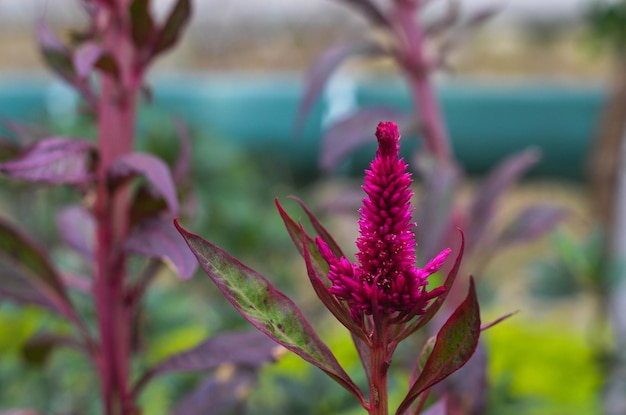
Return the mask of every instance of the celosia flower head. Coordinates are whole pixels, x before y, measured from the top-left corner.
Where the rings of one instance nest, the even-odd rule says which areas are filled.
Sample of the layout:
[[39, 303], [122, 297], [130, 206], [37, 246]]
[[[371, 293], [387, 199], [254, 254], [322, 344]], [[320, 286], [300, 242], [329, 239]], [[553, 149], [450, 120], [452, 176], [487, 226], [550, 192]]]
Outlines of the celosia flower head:
[[399, 155], [400, 134], [394, 122], [381, 122], [376, 131], [378, 146], [376, 156], [365, 173], [363, 189], [367, 195], [360, 209], [359, 231], [360, 235], [356, 242], [358, 250], [356, 257], [359, 263], [352, 263], [344, 257], [338, 259], [321, 239], [316, 239], [321, 253], [330, 266], [328, 277], [331, 282], [330, 292], [348, 303], [354, 317], [364, 314], [371, 314], [375, 309], [387, 315], [422, 314], [427, 303], [441, 291], [435, 290], [430, 292], [426, 291], [427, 278], [441, 267], [451, 250], [446, 249], [422, 269], [416, 267], [415, 240], [411, 201], [413, 194], [410, 188], [412, 182], [406, 162]]

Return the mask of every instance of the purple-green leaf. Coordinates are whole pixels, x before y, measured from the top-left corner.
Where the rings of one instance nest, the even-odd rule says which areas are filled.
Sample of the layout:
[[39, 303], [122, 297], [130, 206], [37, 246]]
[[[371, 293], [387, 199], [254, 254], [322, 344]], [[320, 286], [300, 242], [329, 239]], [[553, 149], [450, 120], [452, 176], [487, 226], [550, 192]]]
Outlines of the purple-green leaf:
[[198, 264], [194, 256], [187, 247], [185, 241], [169, 219], [157, 218], [153, 218], [144, 221], [134, 230], [126, 241], [125, 248], [131, 252], [142, 255], [161, 259], [172, 268], [182, 279], [188, 279], [192, 277], [197, 268]]
[[491, 171], [478, 190], [469, 209], [467, 231], [468, 246], [476, 247], [494, 216], [496, 205], [503, 193], [508, 189], [531, 167], [539, 160], [540, 154], [538, 150], [534, 149], [529, 149], [506, 158], [502, 161]]
[[318, 58], [306, 75], [303, 96], [296, 117], [295, 129], [296, 133], [300, 133], [304, 127], [306, 119], [316, 101], [323, 91], [330, 77], [341, 64], [347, 59], [353, 56], [369, 56], [382, 55], [386, 51], [379, 45], [371, 41], [361, 41], [357, 43], [343, 44], [337, 45], [327, 50]]
[[175, 221], [176, 226], [183, 236], [203, 269], [230, 303], [255, 327], [286, 348], [322, 370], [364, 403], [365, 399], [362, 393], [338, 362], [326, 344], [322, 341], [296, 305], [284, 294], [273, 286], [265, 277], [242, 263], [220, 248], [183, 228]]
[[385, 14], [381, 11], [374, 1], [368, 0], [338, 0], [350, 6], [363, 13], [364, 17], [368, 20], [375, 26], [388, 27], [393, 26]]
[[23, 345], [21, 350], [23, 358], [29, 363], [38, 366], [44, 366], [52, 352], [59, 347], [67, 347], [75, 350], [86, 351], [82, 345], [72, 337], [67, 337], [45, 332], [40, 332], [30, 337]]
[[57, 226], [64, 242], [74, 250], [82, 255], [86, 259], [91, 261], [94, 257], [95, 221], [91, 213], [83, 205], [74, 205], [64, 208], [57, 216]]
[[274, 362], [280, 356], [282, 348], [264, 334], [256, 330], [244, 332], [228, 332], [215, 335], [209, 338], [192, 349], [173, 355], [146, 372], [140, 379], [134, 389], [136, 395], [148, 381], [158, 375], [177, 372], [199, 372], [212, 370], [224, 365], [246, 366], [252, 368], [259, 368], [268, 363]]
[[59, 39], [44, 20], [39, 20], [37, 27], [37, 40], [42, 52], [43, 58], [49, 67], [62, 78], [71, 83], [76, 79], [76, 75], [71, 52]]
[[38, 142], [26, 149], [20, 157], [0, 164], [0, 171], [15, 178], [35, 182], [55, 184], [70, 184], [81, 185], [93, 179], [93, 175], [95, 151], [93, 145], [88, 141], [72, 139], [64, 137], [51, 137]]
[[131, 153], [122, 156], [115, 160], [109, 168], [109, 178], [114, 181], [122, 178], [126, 178], [135, 174], [140, 174], [144, 176], [155, 190], [156, 189], [166, 202], [169, 208], [170, 213], [175, 217], [178, 213], [179, 207], [176, 189], [168, 166], [160, 159], [154, 155], [142, 153]]
[[75, 71], [78, 77], [83, 78], [87, 78], [95, 66], [104, 53], [103, 47], [97, 43], [89, 41], [82, 44], [74, 51], [73, 60]]
[[[328, 266], [325, 261], [321, 256], [317, 247], [313, 239], [303, 230], [302, 226], [297, 224], [284, 210], [276, 199], [276, 205], [287, 230], [296, 248], [305, 261], [308, 276], [312, 286], [317, 296], [331, 313], [352, 333], [367, 342], [367, 337], [362, 328], [359, 327], [350, 316], [350, 312], [348, 308], [333, 295], [328, 290], [324, 280], [328, 270]], [[330, 241], [339, 249], [338, 246], [331, 237]], [[326, 230], [322, 228], [322, 232], [330, 236]], [[317, 227], [322, 227], [319, 223]]]
[[567, 211], [562, 207], [554, 205], [543, 204], [528, 207], [519, 214], [502, 232], [500, 236], [496, 238], [495, 246], [504, 246], [522, 242], [528, 241], [546, 234], [565, 218]]
[[[73, 320], [77, 317], [68, 297], [60, 276], [45, 253], [46, 251], [33, 240], [3, 219], [0, 219], [0, 260], [9, 264], [11, 268], [19, 273], [18, 275], [38, 290], [42, 297], [62, 315]], [[4, 273], [0, 272], [0, 280]]]
[[137, 49], [140, 50], [144, 49], [148, 44], [154, 34], [154, 22], [150, 12], [150, 0], [132, 0], [129, 7], [131, 19], [131, 29], [133, 42]]
[[225, 366], [208, 378], [180, 402], [176, 406], [172, 412], [173, 415], [239, 415], [246, 412], [244, 411], [246, 400], [258, 377], [258, 369], [247, 367]]
[[153, 49], [153, 55], [159, 54], [174, 46], [178, 40], [182, 31], [190, 19], [192, 12], [192, 5], [191, 0], [177, 0], [176, 3], [170, 12], [163, 26], [158, 30]]
[[397, 415], [403, 414], [418, 396], [459, 369], [470, 359], [477, 347], [480, 334], [480, 320], [479, 305], [477, 300], [474, 281], [471, 277], [468, 295], [438, 332], [435, 344], [419, 376], [411, 386], [408, 393], [396, 412]]
[[361, 110], [342, 119], [333, 124], [325, 131], [322, 143], [320, 158], [320, 166], [322, 170], [329, 171], [336, 167], [344, 158], [352, 153], [358, 148], [369, 142], [373, 142], [375, 138], [372, 133], [381, 119], [393, 119], [398, 125], [401, 131], [411, 122], [412, 116], [404, 111], [386, 107], [374, 107]]

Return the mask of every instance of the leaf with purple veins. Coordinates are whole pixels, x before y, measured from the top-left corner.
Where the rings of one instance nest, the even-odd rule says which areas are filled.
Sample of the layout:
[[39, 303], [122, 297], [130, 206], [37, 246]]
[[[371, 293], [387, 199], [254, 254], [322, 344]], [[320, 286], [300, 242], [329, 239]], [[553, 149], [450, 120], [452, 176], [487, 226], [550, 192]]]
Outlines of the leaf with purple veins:
[[188, 248], [185, 241], [169, 219], [153, 218], [145, 221], [136, 228], [131, 234], [126, 242], [125, 247], [128, 251], [138, 254], [162, 259], [166, 263], [173, 268], [176, 273], [183, 279], [187, 279], [191, 278], [197, 269], [198, 263], [193, 255]]
[[93, 145], [88, 141], [72, 139], [64, 137], [51, 137], [38, 142], [26, 149], [22, 155], [16, 159], [0, 163], [0, 171], [14, 178], [35, 182], [55, 184], [67, 184], [82, 185], [93, 179], [95, 152]]
[[277, 289], [263, 276], [239, 261], [220, 248], [183, 228], [175, 221], [176, 226], [183, 236], [203, 269], [230, 303], [239, 311], [242, 316], [258, 329], [289, 350], [295, 353], [305, 360], [321, 369], [356, 397], [362, 405], [366, 405], [364, 395], [341, 366], [326, 344], [322, 341], [296, 305], [283, 293]]

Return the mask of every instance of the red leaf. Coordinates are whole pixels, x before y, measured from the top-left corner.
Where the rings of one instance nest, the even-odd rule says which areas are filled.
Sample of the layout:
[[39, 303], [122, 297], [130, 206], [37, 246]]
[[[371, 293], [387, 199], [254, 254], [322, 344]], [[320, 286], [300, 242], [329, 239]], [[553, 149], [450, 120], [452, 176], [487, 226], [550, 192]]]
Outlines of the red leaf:
[[128, 251], [138, 254], [162, 259], [166, 263], [183, 279], [188, 279], [192, 277], [196, 270], [198, 264], [194, 256], [188, 248], [185, 242], [170, 220], [159, 218], [153, 218], [145, 221], [134, 230], [126, 242], [125, 247]]
[[239, 311], [242, 316], [258, 329], [286, 348], [322, 370], [356, 397], [364, 405], [366, 399], [338, 362], [328, 347], [318, 336], [297, 306], [284, 294], [273, 286], [265, 277], [242, 263], [223, 250], [198, 236], [185, 230], [175, 220], [175, 224], [185, 239], [201, 266], [231, 304]]
[[310, 112], [315, 102], [323, 91], [326, 84], [333, 73], [345, 60], [352, 56], [357, 56], [361, 55], [370, 56], [381, 55], [386, 52], [377, 44], [370, 41], [362, 41], [358, 43], [345, 44], [337, 45], [327, 50], [318, 58], [306, 75], [303, 96], [296, 116], [295, 131], [298, 134], [303, 130], [307, 116]]
[[[297, 224], [284, 210], [276, 198], [275, 202], [287, 230], [296, 248], [305, 261], [307, 269], [307, 274], [317, 296], [331, 313], [352, 333], [367, 342], [367, 337], [362, 328], [358, 326], [350, 316], [350, 312], [348, 308], [333, 295], [329, 292], [325, 283], [325, 276], [328, 271], [328, 265], [321, 256], [315, 242], [304, 230], [302, 226]], [[343, 255], [339, 247], [329, 233], [319, 222], [302, 201], [294, 197], [301, 205], [310, 218], [322, 239], [327, 238], [329, 243], [339, 255]]]
[[434, 347], [427, 360], [422, 371], [416, 381], [412, 384], [408, 393], [396, 412], [397, 415], [403, 414], [418, 396], [459, 369], [470, 359], [477, 347], [480, 333], [480, 313], [473, 278], [471, 278], [468, 295], [442, 327], [437, 336]]
[[122, 156], [115, 160], [109, 168], [109, 177], [114, 180], [121, 178], [126, 178], [135, 174], [140, 174], [144, 175], [150, 184], [156, 189], [166, 202], [172, 215], [176, 217], [179, 208], [177, 194], [173, 180], [168, 166], [160, 159], [154, 155], [141, 153], [131, 153]]
[[38, 142], [26, 149], [24, 153], [17, 159], [0, 163], [0, 171], [15, 178], [41, 183], [82, 185], [93, 179], [95, 149], [90, 142], [62, 137], [51, 137]]

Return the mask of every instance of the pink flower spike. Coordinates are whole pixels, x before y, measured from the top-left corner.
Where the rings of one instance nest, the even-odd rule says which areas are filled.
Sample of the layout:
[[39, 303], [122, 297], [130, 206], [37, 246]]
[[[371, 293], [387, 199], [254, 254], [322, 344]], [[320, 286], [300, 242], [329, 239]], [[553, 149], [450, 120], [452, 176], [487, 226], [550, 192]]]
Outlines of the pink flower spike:
[[328, 277], [331, 282], [330, 292], [347, 302], [351, 309], [352, 315], [373, 314], [374, 309], [388, 315], [407, 315], [423, 314], [425, 307], [433, 297], [425, 290], [426, 278], [441, 267], [451, 250], [444, 250], [423, 269], [416, 268], [415, 240], [411, 201], [413, 194], [410, 188], [412, 182], [406, 162], [398, 156], [400, 135], [396, 124], [392, 122], [381, 122], [376, 131], [379, 146], [375, 157], [366, 173], [362, 188], [367, 195], [360, 210], [359, 229], [360, 235], [356, 242], [358, 264], [352, 264], [345, 258], [336, 258], [322, 240], [316, 240], [321, 254], [330, 266]]

